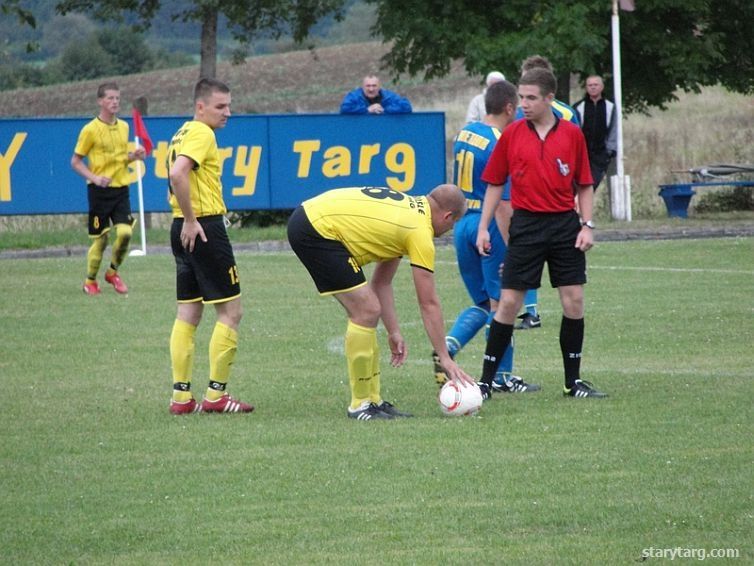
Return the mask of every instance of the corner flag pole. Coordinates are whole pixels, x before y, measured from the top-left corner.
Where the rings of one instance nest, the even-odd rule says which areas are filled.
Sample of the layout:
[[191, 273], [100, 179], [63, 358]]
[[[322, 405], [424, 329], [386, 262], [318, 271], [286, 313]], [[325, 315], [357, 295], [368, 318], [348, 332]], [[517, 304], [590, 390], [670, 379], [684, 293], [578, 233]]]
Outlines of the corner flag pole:
[[[139, 214], [141, 241], [141, 250], [136, 249], [132, 250], [129, 255], [136, 256], [146, 256], [146, 250], [145, 222], [144, 215], [143, 190], [141, 167], [141, 160], [136, 160], [136, 168], [138, 192]], [[135, 142], [137, 150], [140, 146], [140, 141], [138, 136], [135, 136]]]
[[[624, 168], [623, 134], [622, 119], [622, 86], [620, 41], [619, 8], [618, 0], [612, 0], [612, 15], [611, 19], [612, 41], [613, 69], [614, 93], [616, 113], [617, 141], [616, 168], [617, 186], [613, 192], [614, 198], [619, 201], [613, 203], [613, 217], [632, 221], [630, 178], [625, 175]], [[634, 2], [630, 2], [631, 10]]]

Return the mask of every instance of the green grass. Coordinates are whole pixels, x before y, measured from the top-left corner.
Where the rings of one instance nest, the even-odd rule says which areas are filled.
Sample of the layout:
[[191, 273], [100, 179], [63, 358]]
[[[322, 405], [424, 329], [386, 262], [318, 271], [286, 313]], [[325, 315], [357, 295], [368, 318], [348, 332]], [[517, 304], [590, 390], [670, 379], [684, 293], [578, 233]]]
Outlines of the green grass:
[[[754, 238], [601, 243], [590, 254], [584, 375], [611, 396], [604, 401], [563, 399], [558, 344], [559, 305], [549, 286], [540, 293], [543, 329], [517, 334], [517, 373], [544, 386], [542, 393], [492, 399], [475, 418], [443, 418], [436, 404], [429, 349], [413, 294], [408, 266], [401, 266], [396, 281], [397, 305], [411, 353], [405, 368], [388, 368], [382, 332], [384, 397], [417, 414], [415, 419], [373, 423], [354, 422], [344, 417], [349, 394], [341, 350], [346, 318], [335, 301], [318, 297], [306, 272], [291, 254], [238, 254], [246, 309], [230, 388], [233, 394], [258, 406], [252, 415], [170, 417], [167, 409], [170, 391], [168, 339], [174, 316], [173, 263], [167, 254], [128, 259], [122, 273], [132, 292], [123, 298], [108, 288], [96, 299], [80, 292], [84, 257], [0, 261], [0, 381], [4, 395], [0, 452], [0, 562], [10, 564], [363, 564], [615, 564], [639, 562], [644, 548], [735, 548], [741, 553], [737, 564], [754, 562], [752, 378]], [[437, 275], [447, 321], [467, 304], [449, 248], [440, 248]], [[195, 390], [200, 393], [206, 382], [208, 341], [215, 315], [208, 309], [197, 336]], [[478, 375], [484, 343], [480, 336], [457, 358], [466, 369]]]
[[[20, 227], [13, 226], [0, 231], [0, 251], [68, 247], [89, 246], [90, 241], [87, 235], [85, 220], [81, 221], [80, 225], [73, 225], [57, 228], [35, 227], [33, 217], [26, 217], [28, 225]], [[256, 242], [272, 240], [281, 240], [286, 238], [286, 227], [282, 225], [264, 227], [231, 228], [231, 236], [235, 242]], [[158, 227], [146, 229], [146, 241], [148, 246], [169, 246], [170, 236], [170, 227]], [[141, 232], [135, 227], [131, 248], [141, 248]], [[72, 219], [67, 221], [68, 224], [78, 224]]]

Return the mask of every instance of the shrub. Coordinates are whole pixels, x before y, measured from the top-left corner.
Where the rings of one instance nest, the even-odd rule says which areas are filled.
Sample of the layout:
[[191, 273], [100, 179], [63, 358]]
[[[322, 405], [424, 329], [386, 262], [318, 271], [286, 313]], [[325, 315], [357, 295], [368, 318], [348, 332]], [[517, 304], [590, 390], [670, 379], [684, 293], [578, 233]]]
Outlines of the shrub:
[[710, 191], [704, 194], [697, 201], [694, 207], [695, 211], [707, 213], [714, 212], [747, 211], [754, 211], [754, 188], [750, 187], [735, 187], [731, 189]]

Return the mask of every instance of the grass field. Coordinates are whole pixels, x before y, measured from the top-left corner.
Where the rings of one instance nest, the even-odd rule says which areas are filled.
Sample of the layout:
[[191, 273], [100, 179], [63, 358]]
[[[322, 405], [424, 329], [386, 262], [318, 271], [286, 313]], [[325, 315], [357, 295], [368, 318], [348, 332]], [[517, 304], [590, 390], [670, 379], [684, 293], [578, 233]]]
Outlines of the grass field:
[[[342, 347], [345, 317], [333, 300], [318, 297], [305, 271], [290, 253], [238, 255], [244, 293], [245, 316], [230, 391], [258, 407], [252, 415], [172, 417], [167, 410], [170, 392], [168, 338], [174, 315], [173, 264], [168, 254], [129, 259], [122, 272], [132, 292], [124, 298], [107, 288], [96, 299], [80, 293], [84, 257], [0, 261], [0, 381], [6, 399], [0, 417], [1, 563], [8, 564], [454, 564], [625, 564], [641, 561], [645, 548], [735, 549], [740, 564], [754, 562], [753, 416], [754, 238], [601, 243], [590, 254], [584, 377], [611, 394], [603, 401], [563, 399], [558, 344], [559, 308], [552, 288], [541, 291], [543, 329], [517, 334], [517, 373], [544, 386], [541, 393], [492, 399], [476, 418], [444, 418], [437, 407], [428, 348], [405, 264], [397, 276], [397, 305], [410, 350], [410, 361], [401, 370], [387, 367], [383, 332], [383, 394], [417, 418], [390, 422], [358, 423], [345, 418], [348, 393]], [[440, 248], [437, 274], [447, 322], [467, 303], [449, 248]], [[197, 337], [195, 391], [206, 385], [208, 341], [215, 315], [209, 311]], [[457, 358], [468, 371], [479, 374], [484, 341], [480, 336]]]

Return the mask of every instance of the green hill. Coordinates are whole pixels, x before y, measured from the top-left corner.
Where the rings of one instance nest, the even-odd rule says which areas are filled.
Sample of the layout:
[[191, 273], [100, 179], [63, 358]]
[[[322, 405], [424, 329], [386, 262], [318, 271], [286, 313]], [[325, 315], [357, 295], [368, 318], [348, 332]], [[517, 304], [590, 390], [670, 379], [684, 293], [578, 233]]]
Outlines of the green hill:
[[[467, 77], [461, 65], [457, 64], [447, 78], [424, 82], [419, 78], [406, 78], [398, 83], [391, 82], [389, 72], [380, 72], [380, 59], [388, 49], [376, 41], [247, 58], [244, 64], [219, 63], [217, 77], [229, 83], [233, 90], [233, 110], [237, 113], [288, 113], [337, 112], [344, 93], [356, 87], [367, 72], [378, 72], [385, 86], [408, 97], [418, 109], [433, 109], [434, 101], [461, 96], [465, 100], [480, 88], [480, 80]], [[106, 78], [29, 89], [0, 92], [0, 117], [85, 116], [96, 110], [95, 89]], [[127, 102], [145, 95], [149, 102], [149, 115], [182, 115], [192, 111], [192, 88], [198, 77], [198, 65], [175, 69], [157, 70], [142, 74], [108, 77], [118, 82], [124, 99], [123, 114], [131, 106]]]

